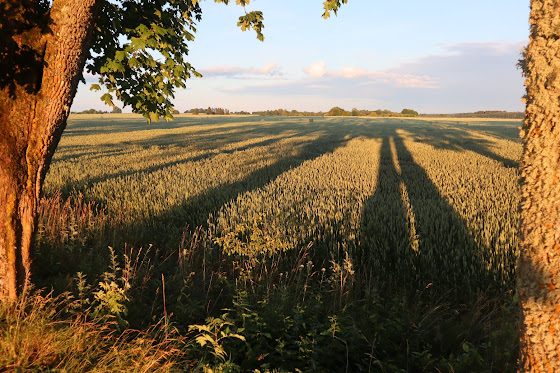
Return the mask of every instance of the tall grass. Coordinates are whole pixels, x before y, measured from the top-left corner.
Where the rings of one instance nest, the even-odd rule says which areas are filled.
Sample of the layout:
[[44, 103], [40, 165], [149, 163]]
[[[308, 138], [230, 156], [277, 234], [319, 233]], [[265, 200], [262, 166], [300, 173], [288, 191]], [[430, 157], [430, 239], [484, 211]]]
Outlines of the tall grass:
[[149, 330], [143, 332], [130, 329], [118, 334], [111, 326], [110, 322], [91, 321], [83, 314], [68, 315], [63, 313], [64, 308], [69, 306], [68, 301], [62, 298], [49, 295], [28, 294], [19, 298], [17, 304], [2, 303], [0, 306], [0, 366], [5, 371], [113, 372], [133, 371], [138, 372], [153, 372], [168, 371], [179, 368], [181, 364], [188, 366], [180, 336], [167, 334], [161, 325], [155, 325]]

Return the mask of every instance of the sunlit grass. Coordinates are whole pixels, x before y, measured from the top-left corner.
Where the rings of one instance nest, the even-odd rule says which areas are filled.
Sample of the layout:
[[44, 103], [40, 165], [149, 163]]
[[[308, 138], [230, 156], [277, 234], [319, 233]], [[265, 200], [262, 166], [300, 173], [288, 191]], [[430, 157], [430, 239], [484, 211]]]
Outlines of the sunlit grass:
[[187, 367], [184, 353], [181, 349], [181, 338], [173, 334], [166, 334], [161, 325], [153, 328], [148, 332], [129, 330], [122, 334], [116, 333], [109, 322], [87, 321], [84, 315], [79, 314], [60, 318], [61, 308], [69, 305], [61, 298], [28, 294], [20, 298], [17, 304], [0, 303], [0, 367], [2, 371], [19, 372], [44, 371], [69, 372], [122, 372], [126, 371], [149, 372], [177, 371], [181, 359], [183, 367]]

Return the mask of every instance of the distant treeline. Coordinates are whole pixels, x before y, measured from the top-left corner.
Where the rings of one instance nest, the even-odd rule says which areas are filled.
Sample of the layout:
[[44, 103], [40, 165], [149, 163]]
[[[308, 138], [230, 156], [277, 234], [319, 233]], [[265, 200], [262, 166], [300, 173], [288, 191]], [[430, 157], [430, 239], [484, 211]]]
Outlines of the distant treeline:
[[291, 110], [291, 111], [283, 109], [260, 111], [253, 112], [252, 115], [273, 116], [359, 116], [382, 117], [414, 117], [420, 115], [415, 110], [409, 109], [403, 109], [400, 113], [387, 110], [377, 110], [373, 111], [367, 110], [360, 110], [353, 108], [350, 112], [339, 107], [334, 107], [327, 112], [314, 112]]
[[112, 110], [111, 112], [98, 110], [94, 109], [89, 109], [78, 112], [72, 111], [71, 114], [99, 114], [118, 113], [122, 113], [122, 110], [119, 108], [115, 106]]
[[303, 111], [280, 109], [275, 110], [257, 111], [252, 112], [253, 115], [268, 116], [324, 116], [327, 114], [324, 112], [315, 112]]
[[[400, 112], [393, 112], [389, 110], [361, 110], [354, 108], [350, 111], [345, 110], [339, 107], [333, 107], [327, 112], [316, 112], [281, 109], [249, 112], [245, 111], [232, 112], [228, 109], [207, 107], [209, 108], [197, 108], [186, 110], [185, 113], [190, 113], [194, 115], [202, 114], [211, 115], [248, 115], [273, 116], [356, 116], [383, 117], [441, 117], [464, 118], [485, 118], [508, 119], [524, 119], [524, 112], [492, 111], [478, 111], [470, 113], [436, 114], [420, 114], [416, 111], [411, 109], [404, 109]], [[71, 112], [75, 114], [106, 114], [110, 112], [92, 109], [88, 109], [81, 112]], [[119, 108], [115, 106], [110, 113], [120, 113], [123, 111]], [[173, 114], [179, 114], [179, 110], [173, 110]]]
[[478, 112], [468, 113], [442, 114], [422, 114], [419, 116], [432, 117], [442, 117], [465, 118], [485, 118], [508, 119], [524, 119], [524, 112], [491, 111], [476, 111]]
[[197, 108], [185, 110], [184, 113], [190, 113], [194, 115], [202, 114], [211, 115], [249, 115], [252, 113], [244, 111], [232, 112], [231, 113], [229, 109], [221, 108], [215, 108], [209, 107], [205, 109], [203, 108]]

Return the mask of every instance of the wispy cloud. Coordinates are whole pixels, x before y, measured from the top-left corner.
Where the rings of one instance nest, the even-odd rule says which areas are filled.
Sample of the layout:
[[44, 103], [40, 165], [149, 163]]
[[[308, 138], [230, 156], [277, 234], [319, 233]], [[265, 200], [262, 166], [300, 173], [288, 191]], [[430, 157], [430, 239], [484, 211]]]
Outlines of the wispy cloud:
[[215, 66], [201, 69], [197, 70], [205, 77], [216, 77], [220, 76], [227, 77], [232, 77], [252, 75], [257, 76], [277, 76], [282, 75], [280, 68], [276, 63], [271, 62], [260, 68], [256, 67], [223, 66]]
[[[382, 71], [369, 70], [361, 67], [349, 66], [337, 70], [329, 69], [325, 62], [316, 62], [304, 68], [305, 75], [302, 79], [294, 77], [281, 82], [273, 82], [230, 87], [222, 91], [227, 94], [264, 96], [281, 98], [309, 96], [326, 103], [335, 100], [355, 102], [354, 106], [361, 102], [364, 108], [384, 108], [399, 110], [403, 107], [411, 107], [423, 112], [455, 112], [498, 109], [503, 110], [522, 110], [523, 80], [515, 65], [524, 42], [511, 43], [489, 42], [474, 42], [443, 45], [440, 53], [426, 56]], [[293, 107], [299, 107], [298, 102], [294, 101]]]
[[426, 74], [420, 75], [383, 71], [370, 71], [360, 67], [346, 66], [338, 70], [328, 70], [324, 61], [314, 63], [303, 69], [307, 76], [313, 78], [323, 78], [328, 77], [357, 80], [361, 80], [360, 85], [387, 84], [398, 87], [419, 88], [433, 89], [439, 87], [439, 82], [437, 78]]
[[330, 85], [322, 84], [311, 84], [306, 86], [307, 88], [320, 89], [328, 89], [332, 87]]

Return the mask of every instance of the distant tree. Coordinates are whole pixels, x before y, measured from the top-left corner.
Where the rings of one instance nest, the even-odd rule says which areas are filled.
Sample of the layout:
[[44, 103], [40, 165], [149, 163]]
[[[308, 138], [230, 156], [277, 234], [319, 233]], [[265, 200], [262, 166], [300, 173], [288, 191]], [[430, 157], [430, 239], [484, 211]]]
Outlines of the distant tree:
[[173, 109], [172, 112], [172, 114], [177, 115], [175, 114], [180, 114], [179, 110], [175, 109]]
[[91, 108], [93, 109], [88, 109], [81, 112], [83, 114], [104, 114], [108, 112], [104, 111], [98, 110]]
[[359, 116], [360, 114], [360, 113], [357, 108], [353, 108], [351, 114], [353, 116]]
[[194, 115], [198, 115], [199, 114], [199, 110], [195, 108], [195, 109], [192, 110], [192, 114]]
[[206, 111], [207, 116], [208, 115], [212, 115], [213, 113], [213, 112], [211, 108], [212, 107], [208, 107]]
[[339, 107], [334, 107], [330, 109], [330, 111], [326, 114], [329, 116], [343, 116], [345, 112], [345, 110]]
[[112, 113], [113, 113], [117, 114], [122, 113], [122, 109], [118, 108], [120, 107], [114, 106], [111, 112]]
[[417, 111], [410, 109], [403, 109], [401, 112], [401, 114], [408, 116], [413, 116], [415, 117], [419, 115]]

